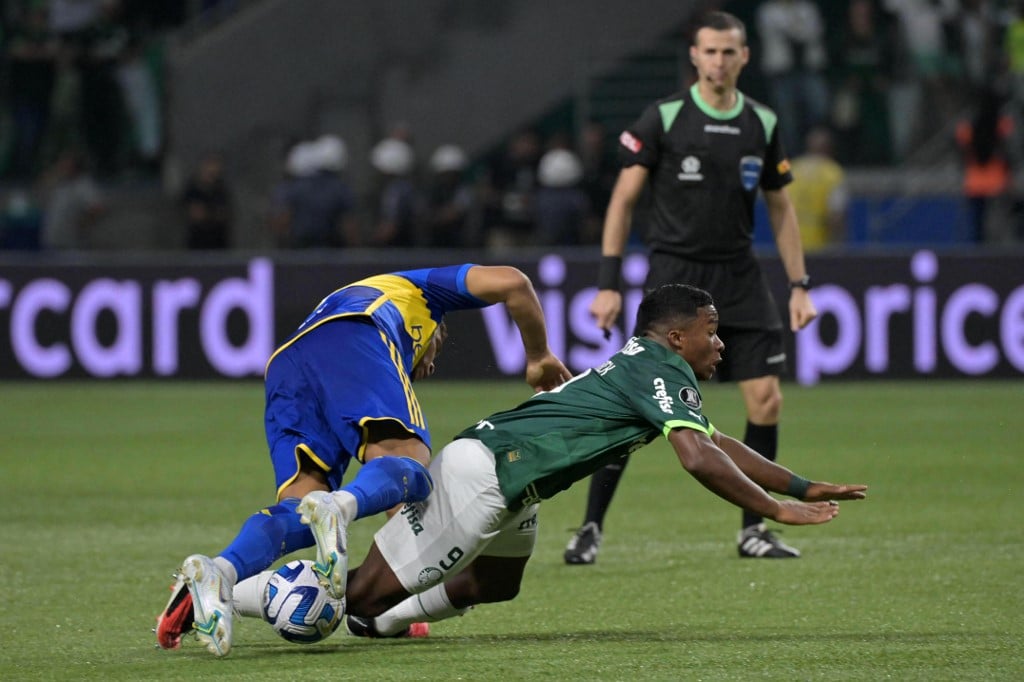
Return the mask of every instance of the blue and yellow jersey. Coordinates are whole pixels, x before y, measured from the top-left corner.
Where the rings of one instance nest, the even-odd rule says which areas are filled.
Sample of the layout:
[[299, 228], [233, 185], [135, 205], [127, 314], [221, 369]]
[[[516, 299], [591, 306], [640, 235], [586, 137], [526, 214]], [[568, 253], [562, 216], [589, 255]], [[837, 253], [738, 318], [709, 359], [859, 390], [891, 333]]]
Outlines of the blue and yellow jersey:
[[275, 351], [268, 362], [297, 339], [326, 322], [346, 318], [368, 318], [393, 345], [406, 372], [410, 373], [422, 357], [426, 347], [447, 312], [488, 307], [489, 303], [469, 293], [466, 287], [466, 274], [473, 264], [403, 271], [373, 276], [342, 287], [324, 298], [290, 338]]

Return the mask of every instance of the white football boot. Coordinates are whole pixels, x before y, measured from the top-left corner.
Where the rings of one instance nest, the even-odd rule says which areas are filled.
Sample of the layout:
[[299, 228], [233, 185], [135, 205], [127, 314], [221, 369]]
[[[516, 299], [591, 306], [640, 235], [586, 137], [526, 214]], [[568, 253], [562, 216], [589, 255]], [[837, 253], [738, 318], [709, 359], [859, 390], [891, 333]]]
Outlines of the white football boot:
[[347, 550], [347, 525], [341, 509], [330, 492], [314, 491], [304, 496], [297, 508], [303, 523], [309, 525], [315, 539], [317, 548], [317, 561], [313, 564], [313, 569], [325, 590], [334, 598], [341, 599], [345, 597], [347, 582], [348, 563]]
[[179, 572], [192, 598], [195, 633], [198, 640], [206, 645], [207, 650], [216, 656], [221, 657], [229, 655], [232, 644], [232, 602], [226, 580], [211, 558], [198, 554], [186, 557]]

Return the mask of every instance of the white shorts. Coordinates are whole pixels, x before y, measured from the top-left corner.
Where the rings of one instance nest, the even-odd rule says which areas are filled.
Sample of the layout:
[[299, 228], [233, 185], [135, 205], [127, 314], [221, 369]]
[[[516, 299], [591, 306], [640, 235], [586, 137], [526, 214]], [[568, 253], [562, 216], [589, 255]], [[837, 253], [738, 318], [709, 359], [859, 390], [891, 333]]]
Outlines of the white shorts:
[[493, 453], [477, 439], [459, 439], [448, 445], [430, 462], [429, 470], [435, 486], [426, 501], [407, 504], [375, 534], [375, 541], [385, 560], [408, 592], [419, 593], [457, 574], [479, 555], [514, 558], [531, 556], [536, 541], [538, 504], [530, 505], [517, 512], [509, 512], [498, 484]]

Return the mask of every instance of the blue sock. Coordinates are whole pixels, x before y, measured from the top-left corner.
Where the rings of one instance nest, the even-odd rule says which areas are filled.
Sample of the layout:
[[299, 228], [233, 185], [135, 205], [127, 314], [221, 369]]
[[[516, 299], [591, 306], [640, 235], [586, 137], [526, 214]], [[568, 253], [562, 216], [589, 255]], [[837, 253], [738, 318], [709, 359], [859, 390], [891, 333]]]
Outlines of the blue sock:
[[219, 554], [235, 567], [240, 581], [257, 574], [267, 568], [282, 556], [297, 550], [313, 546], [315, 541], [309, 527], [301, 523], [300, 516], [296, 511], [300, 500], [296, 498], [287, 498], [275, 505], [264, 509], [248, 518], [233, 541]]
[[354, 520], [386, 511], [400, 503], [421, 501], [428, 496], [433, 486], [431, 477], [426, 468], [417, 461], [407, 457], [382, 456], [364, 464], [351, 482], [339, 489], [348, 492], [355, 496], [358, 504], [358, 510]]

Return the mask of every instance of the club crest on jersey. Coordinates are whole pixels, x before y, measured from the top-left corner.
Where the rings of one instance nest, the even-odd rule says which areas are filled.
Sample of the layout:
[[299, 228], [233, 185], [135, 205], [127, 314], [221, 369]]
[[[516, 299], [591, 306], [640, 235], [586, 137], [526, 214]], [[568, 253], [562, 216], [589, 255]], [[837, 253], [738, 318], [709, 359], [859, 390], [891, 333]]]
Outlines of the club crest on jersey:
[[746, 191], [753, 191], [757, 187], [763, 167], [763, 161], [760, 157], [752, 156], [745, 156], [741, 158], [739, 167], [742, 185]]
[[699, 393], [694, 387], [683, 387], [679, 393], [679, 397], [682, 402], [690, 408], [694, 409], [698, 409], [701, 407], [702, 403]]
[[619, 140], [620, 143], [631, 152], [635, 154], [640, 152], [643, 148], [643, 144], [641, 140], [637, 138], [627, 131], [623, 131], [620, 135]]
[[676, 178], [682, 181], [698, 181], [703, 180], [704, 176], [701, 172], [701, 162], [697, 157], [690, 155], [683, 159], [680, 165], [681, 171]]

